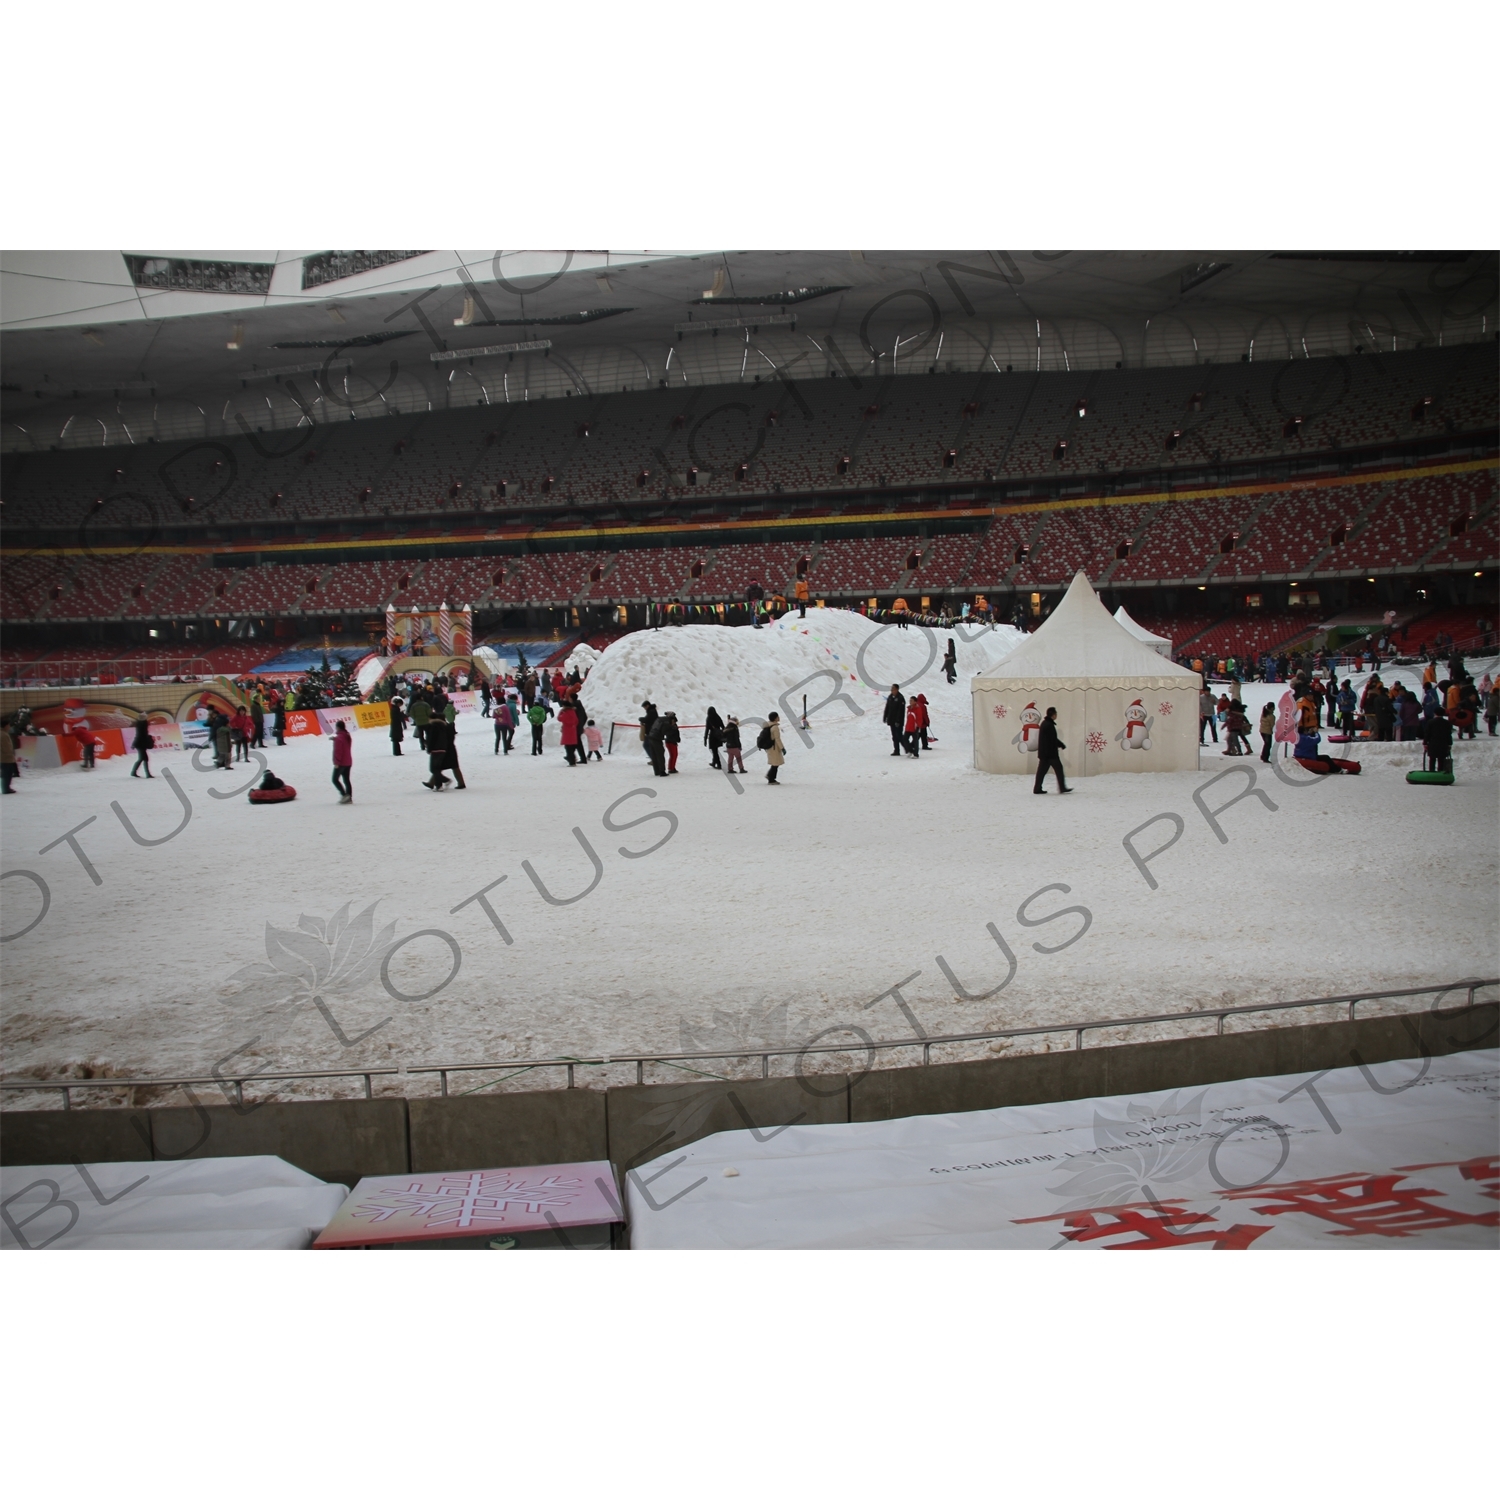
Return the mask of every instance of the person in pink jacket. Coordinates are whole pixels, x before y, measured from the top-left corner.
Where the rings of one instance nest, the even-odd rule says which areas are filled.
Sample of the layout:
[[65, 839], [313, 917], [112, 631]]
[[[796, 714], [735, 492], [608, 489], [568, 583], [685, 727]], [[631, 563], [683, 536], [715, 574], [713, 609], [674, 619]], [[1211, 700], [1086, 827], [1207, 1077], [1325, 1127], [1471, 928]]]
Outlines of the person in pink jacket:
[[352, 768], [352, 741], [346, 721], [338, 720], [332, 746], [333, 769], [332, 782], [341, 793], [340, 802], [346, 804], [352, 802], [351, 772]]

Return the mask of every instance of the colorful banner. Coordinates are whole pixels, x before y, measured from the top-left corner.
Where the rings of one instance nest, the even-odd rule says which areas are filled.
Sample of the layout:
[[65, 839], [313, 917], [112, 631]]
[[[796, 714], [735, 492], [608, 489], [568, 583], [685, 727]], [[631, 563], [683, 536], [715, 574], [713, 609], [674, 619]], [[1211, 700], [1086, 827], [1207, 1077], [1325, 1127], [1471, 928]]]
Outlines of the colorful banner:
[[338, 722], [348, 723], [351, 729], [387, 729], [390, 721], [389, 703], [384, 703], [370, 704], [353, 704], [315, 711], [322, 735], [332, 735]]
[[362, 729], [388, 729], [390, 722], [390, 706], [388, 702], [379, 703], [363, 703], [353, 706], [356, 725]]
[[286, 736], [317, 735], [324, 733], [319, 718], [319, 711], [309, 710], [293, 710], [285, 714], [286, 725], [285, 732]]

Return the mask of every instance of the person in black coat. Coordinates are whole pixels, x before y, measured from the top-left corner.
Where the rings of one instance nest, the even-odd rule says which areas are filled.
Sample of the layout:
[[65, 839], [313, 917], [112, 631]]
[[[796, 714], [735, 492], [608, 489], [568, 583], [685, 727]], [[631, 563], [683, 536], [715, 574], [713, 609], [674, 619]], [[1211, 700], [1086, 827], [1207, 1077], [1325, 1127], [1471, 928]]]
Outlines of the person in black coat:
[[453, 770], [459, 790], [466, 786], [458, 761], [455, 726], [439, 715], [429, 721], [426, 735], [429, 758], [430, 779], [424, 784], [437, 791], [450, 784], [443, 772]]
[[668, 774], [665, 759], [665, 741], [668, 725], [665, 717], [654, 715], [646, 732], [646, 750], [656, 776], [664, 777]]
[[949, 636], [942, 665], [947, 681], [951, 684], [956, 683], [956, 646], [953, 638]]
[[390, 701], [390, 719], [389, 736], [392, 743], [392, 752], [394, 756], [402, 756], [402, 745], [404, 738], [404, 732], [407, 721], [402, 700], [399, 695], [393, 695]]
[[1038, 739], [1038, 766], [1033, 789], [1035, 794], [1046, 795], [1043, 780], [1049, 768], [1055, 772], [1060, 794], [1071, 790], [1065, 783], [1064, 774], [1059, 752], [1067, 747], [1058, 737], [1056, 725], [1056, 709], [1049, 706], [1039, 730]]
[[148, 717], [143, 715], [135, 721], [132, 747], [136, 752], [137, 758], [130, 774], [134, 778], [143, 766], [148, 779], [153, 779], [149, 764], [149, 753], [153, 746]]
[[1424, 742], [1424, 769], [1435, 771], [1452, 771], [1453, 728], [1451, 722], [1441, 711], [1424, 722], [1421, 728], [1421, 736]]
[[719, 751], [724, 742], [724, 722], [714, 706], [709, 706], [706, 717], [704, 735], [704, 743], [711, 751], [711, 769], [722, 769]]
[[906, 712], [906, 701], [897, 684], [893, 684], [884, 709], [883, 721], [890, 729], [893, 747], [892, 755], [899, 757], [903, 752]]
[[278, 746], [284, 746], [285, 742], [286, 720], [286, 712], [284, 696], [279, 694], [275, 701], [273, 709], [273, 736]]

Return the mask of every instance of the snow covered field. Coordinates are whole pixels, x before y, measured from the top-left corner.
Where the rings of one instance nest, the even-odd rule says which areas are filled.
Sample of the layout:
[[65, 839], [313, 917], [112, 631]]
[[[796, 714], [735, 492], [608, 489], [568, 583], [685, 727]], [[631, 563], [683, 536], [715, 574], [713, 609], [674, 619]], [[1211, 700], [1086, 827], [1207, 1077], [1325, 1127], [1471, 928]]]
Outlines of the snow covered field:
[[[878, 1039], [913, 1035], [892, 985], [927, 1033], [940, 1034], [1435, 983], [1498, 972], [1500, 740], [1459, 744], [1455, 787], [1410, 787], [1403, 778], [1417, 747], [1362, 746], [1360, 778], [1279, 778], [1257, 761], [1223, 759], [1210, 745], [1198, 772], [1081, 778], [1072, 797], [1033, 798], [1029, 780], [972, 770], [968, 680], [1011, 649], [1009, 629], [958, 635], [959, 682], [948, 686], [938, 666], [943, 636], [875, 627], [858, 615], [815, 610], [762, 631], [691, 626], [629, 635], [605, 651], [583, 694], [597, 723], [636, 719], [643, 696], [699, 725], [709, 704], [748, 720], [781, 711], [789, 755], [778, 790], [764, 784], [764, 758], [747, 750], [747, 777], [710, 772], [700, 731], [684, 730], [680, 776], [655, 780], [632, 731], [620, 731], [605, 763], [566, 768], [551, 723], [546, 754], [494, 757], [489, 720], [462, 717], [459, 742], [469, 789], [432, 794], [414, 741], [398, 760], [379, 730], [356, 734], [353, 805], [336, 802], [327, 740], [309, 737], [266, 753], [300, 796], [288, 806], [249, 806], [246, 771], [195, 771], [189, 756], [158, 755], [156, 780], [130, 780], [128, 760], [23, 777], [0, 825], [4, 872], [30, 870], [48, 889], [21, 875], [2, 884], [5, 1075], [170, 1076], [265, 1065], [270, 1071], [795, 1044], [828, 1028], [859, 1027]], [[880, 709], [890, 682], [920, 675], [939, 743], [919, 761], [893, 757]], [[804, 693], [813, 712], [806, 744], [788, 722]], [[1272, 687], [1246, 691], [1253, 714]], [[1154, 890], [1121, 840], [1144, 857]]]

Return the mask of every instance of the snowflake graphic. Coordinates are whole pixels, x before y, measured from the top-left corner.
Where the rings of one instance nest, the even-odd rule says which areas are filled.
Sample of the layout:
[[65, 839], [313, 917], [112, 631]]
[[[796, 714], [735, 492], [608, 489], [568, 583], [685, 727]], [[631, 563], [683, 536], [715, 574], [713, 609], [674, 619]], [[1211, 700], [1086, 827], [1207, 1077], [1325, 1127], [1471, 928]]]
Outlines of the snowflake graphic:
[[1105, 737], [1098, 731], [1092, 731], [1088, 734], [1086, 742], [1088, 750], [1093, 753], [1100, 753], [1105, 749], [1106, 743]]
[[1174, 706], [1170, 701], [1161, 701], [1158, 706], [1159, 713], [1164, 716], [1169, 716], [1173, 713]]
[[512, 1209], [538, 1215], [548, 1208], [566, 1208], [582, 1189], [582, 1180], [549, 1176], [534, 1184], [508, 1170], [468, 1172], [443, 1176], [435, 1187], [426, 1187], [421, 1179], [402, 1187], [383, 1188], [376, 1199], [352, 1209], [352, 1217], [384, 1224], [401, 1213], [431, 1225], [484, 1229], [486, 1221], [503, 1221]]
[[1002, 719], [1006, 717], [1008, 711], [1006, 705], [996, 705], [992, 712], [997, 719]]

